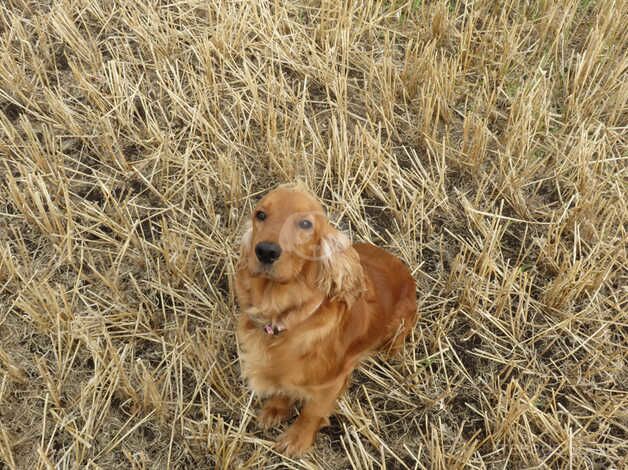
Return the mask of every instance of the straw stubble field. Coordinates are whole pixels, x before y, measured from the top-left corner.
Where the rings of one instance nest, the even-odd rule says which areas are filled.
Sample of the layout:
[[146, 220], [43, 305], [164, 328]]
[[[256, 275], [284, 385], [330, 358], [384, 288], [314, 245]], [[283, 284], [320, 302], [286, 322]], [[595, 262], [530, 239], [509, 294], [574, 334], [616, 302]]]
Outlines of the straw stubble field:
[[[623, 1], [374, 1], [167, 1], [7, 0], [0, 7], [0, 460], [9, 468], [269, 468], [285, 465], [296, 468], [626, 468], [628, 431], [626, 280], [626, 193], [627, 3]], [[270, 448], [280, 429], [260, 432], [253, 417], [258, 404], [240, 379], [234, 328], [237, 311], [231, 287], [238, 238], [256, 198], [275, 184], [302, 179], [324, 200], [333, 220], [356, 240], [371, 240], [404, 258], [416, 279], [420, 319], [401, 357], [374, 357], [357, 370], [329, 428], [320, 433], [314, 450], [302, 460], [285, 460]]]

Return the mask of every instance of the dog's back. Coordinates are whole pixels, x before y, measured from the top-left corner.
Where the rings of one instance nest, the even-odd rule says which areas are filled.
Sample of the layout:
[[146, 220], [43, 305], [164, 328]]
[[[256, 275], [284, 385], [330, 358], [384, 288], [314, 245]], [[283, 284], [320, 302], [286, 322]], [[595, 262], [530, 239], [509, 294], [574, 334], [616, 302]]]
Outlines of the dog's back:
[[365, 243], [357, 243], [352, 246], [359, 253], [361, 266], [369, 279], [373, 292], [367, 293], [367, 299], [378, 304], [381, 317], [373, 320], [373, 333], [381, 335], [378, 347], [394, 352], [401, 347], [405, 338], [412, 330], [416, 322], [417, 315], [415, 282], [407, 267], [399, 258], [376, 246]]

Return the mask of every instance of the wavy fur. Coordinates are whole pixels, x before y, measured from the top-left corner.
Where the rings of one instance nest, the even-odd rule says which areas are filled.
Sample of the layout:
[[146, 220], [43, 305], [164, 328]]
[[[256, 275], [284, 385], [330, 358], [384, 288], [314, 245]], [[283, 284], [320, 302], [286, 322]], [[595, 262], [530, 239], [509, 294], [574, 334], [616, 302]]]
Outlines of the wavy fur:
[[[301, 413], [294, 423], [278, 440], [276, 448], [289, 455], [300, 455], [311, 446], [319, 428], [327, 424], [338, 397], [346, 386], [352, 371], [370, 351], [392, 344], [397, 349], [414, 324], [416, 317], [416, 302], [414, 281], [405, 265], [392, 255], [372, 245], [352, 244], [348, 236], [330, 225], [319, 202], [298, 184], [281, 186], [267, 195], [258, 203], [242, 238], [235, 282], [236, 293], [241, 310], [237, 332], [243, 376], [258, 396], [268, 398], [258, 417], [262, 426], [270, 426], [288, 418], [296, 402], [302, 402]], [[281, 249], [281, 255], [272, 263], [263, 263], [255, 256], [255, 246], [261, 242], [278, 244]], [[263, 211], [264, 217], [255, 216]]]

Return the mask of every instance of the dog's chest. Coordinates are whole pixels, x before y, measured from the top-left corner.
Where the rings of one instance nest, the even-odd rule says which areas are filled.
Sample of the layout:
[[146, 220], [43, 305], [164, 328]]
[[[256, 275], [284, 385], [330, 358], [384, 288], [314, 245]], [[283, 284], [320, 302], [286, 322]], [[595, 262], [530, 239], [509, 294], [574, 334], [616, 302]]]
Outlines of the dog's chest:
[[264, 337], [266, 333], [255, 331], [245, 331], [240, 333], [241, 343], [241, 362], [242, 374], [247, 381], [251, 389], [258, 394], [265, 395], [276, 393], [284, 393], [297, 394], [298, 385], [303, 383], [305, 378], [304, 371], [300, 360], [295, 357], [288, 361], [285, 356], [291, 352], [285, 348], [272, 343], [282, 339]]
[[242, 318], [238, 330], [238, 335], [241, 347], [240, 354], [242, 374], [253, 391], [260, 395], [268, 395], [278, 393], [290, 395], [296, 398], [303, 398], [307, 396], [307, 390], [309, 386], [319, 383], [330, 373], [331, 363], [325, 359], [326, 349], [324, 345], [314, 349], [302, 349], [303, 343], [294, 332], [286, 331], [282, 332], [276, 337], [268, 335], [246, 318]]

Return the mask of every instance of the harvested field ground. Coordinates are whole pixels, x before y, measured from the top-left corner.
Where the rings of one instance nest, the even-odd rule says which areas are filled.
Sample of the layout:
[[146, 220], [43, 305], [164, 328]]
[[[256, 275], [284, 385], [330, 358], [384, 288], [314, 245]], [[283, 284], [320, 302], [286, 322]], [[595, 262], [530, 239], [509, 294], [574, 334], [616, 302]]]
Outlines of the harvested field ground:
[[[0, 455], [3, 468], [261, 468], [518, 469], [522, 468], [623, 469], [628, 465], [627, 175], [628, 1], [613, 1], [309, 1], [5, 0], [0, 6]], [[259, 404], [240, 379], [235, 328], [238, 313], [231, 287], [239, 236], [255, 200], [275, 184], [302, 179], [321, 197], [335, 222], [356, 240], [370, 240], [405, 259], [417, 281], [420, 319], [401, 357], [375, 356], [355, 372], [330, 427], [320, 433], [314, 450], [302, 459], [288, 460], [271, 449], [282, 427], [264, 433], [253, 417]]]

